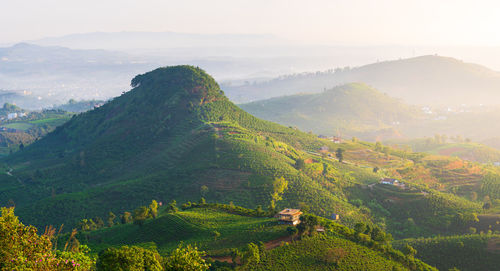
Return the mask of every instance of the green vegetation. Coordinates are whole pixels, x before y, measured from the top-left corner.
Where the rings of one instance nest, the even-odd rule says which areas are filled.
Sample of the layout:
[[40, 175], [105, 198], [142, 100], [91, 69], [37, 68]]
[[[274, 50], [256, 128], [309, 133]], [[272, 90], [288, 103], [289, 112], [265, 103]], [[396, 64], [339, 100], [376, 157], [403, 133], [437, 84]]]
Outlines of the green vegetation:
[[54, 108], [60, 110], [61, 110], [69, 112], [79, 113], [91, 110], [104, 104], [105, 103], [104, 101], [96, 100], [87, 100], [77, 101], [73, 99], [71, 99], [65, 104], [59, 105]]
[[[35, 111], [29, 112], [18, 108], [18, 109], [12, 111], [8, 110], [5, 112], [21, 112], [27, 115], [10, 120], [0, 120], [0, 127], [5, 128], [0, 131], [0, 156], [5, 156], [12, 152], [19, 150], [20, 145], [27, 146], [53, 130], [58, 126], [61, 125], [70, 119], [71, 115], [65, 111], [55, 110], [51, 110]], [[8, 104], [4, 104], [4, 110], [6, 106], [9, 108]], [[0, 115], [2, 114], [2, 110], [0, 110]]]
[[2, 208], [0, 220], [0, 268], [4, 270], [89, 270], [94, 265], [95, 260], [88, 256], [88, 249], [84, 246], [80, 246], [70, 238], [64, 246], [64, 250], [60, 251], [52, 249], [52, 240], [55, 240], [55, 229], [50, 228], [42, 235], [38, 235], [36, 227], [23, 225], [14, 214], [14, 208]]
[[[2, 159], [0, 179], [0, 201], [3, 205], [16, 206], [16, 211], [24, 221], [39, 227], [64, 224], [67, 229], [78, 228], [80, 232], [65, 233], [64, 238], [86, 245], [103, 257], [98, 265], [105, 270], [121, 259], [138, 268], [169, 268], [164, 261], [171, 256], [173, 262], [186, 262], [185, 253], [195, 246], [213, 257], [232, 257], [233, 264], [214, 263], [213, 268], [279, 268], [288, 269], [305, 268], [303, 264], [317, 265], [319, 269], [434, 270], [417, 259], [419, 248], [411, 245], [401, 247], [405, 254], [390, 248], [391, 237], [402, 238], [494, 231], [500, 202], [497, 189], [500, 171], [493, 166], [483, 165], [454, 158], [411, 152], [408, 148], [361, 141], [357, 139], [336, 143], [296, 129], [257, 119], [229, 102], [214, 80], [201, 69], [188, 66], [164, 67], [136, 77], [131, 81], [134, 89], [91, 111], [76, 115], [41, 139]], [[277, 224], [273, 215], [283, 208], [300, 208], [304, 213], [297, 228]], [[45, 114], [44, 118], [25, 120], [33, 126], [51, 123], [56, 117]], [[403, 185], [379, 184], [381, 178], [398, 178]], [[361, 85], [354, 92], [375, 92]], [[334, 215], [341, 217], [338, 224], [327, 219]], [[267, 248], [280, 246], [278, 240], [291, 243], [272, 250]], [[324, 228], [324, 234], [316, 236], [317, 226]], [[341, 88], [331, 95], [346, 96]]]
[[457, 267], [460, 270], [480, 271], [481, 270], [496, 270], [500, 264], [500, 235], [475, 234], [473, 235], [467, 235], [443, 237], [408, 239], [397, 241], [393, 244], [397, 248], [402, 249], [404, 245], [409, 245], [414, 248], [417, 252], [415, 257], [420, 259], [431, 265], [435, 266], [440, 270], [450, 270]]
[[[22, 218], [33, 224], [42, 227], [47, 224], [63, 224], [73, 227], [81, 217], [106, 217], [109, 212], [118, 213], [135, 208], [153, 198], [168, 203], [174, 198], [180, 202], [195, 201], [201, 196], [203, 186], [207, 201], [232, 202], [252, 209], [261, 204], [265, 209], [273, 201], [279, 209], [285, 206], [305, 206], [316, 213], [327, 216], [334, 212], [342, 214], [349, 225], [368, 219], [343, 199], [340, 188], [350, 177], [337, 171], [335, 167], [345, 167], [326, 160], [316, 163], [302, 171], [294, 168], [295, 160], [309, 158], [301, 149], [316, 150], [325, 143], [312, 135], [255, 118], [228, 101], [213, 79], [200, 69], [184, 66], [163, 68], [138, 76], [131, 81], [136, 88], [94, 110], [77, 115], [47, 136], [4, 160], [13, 170], [10, 175], [0, 175], [0, 182], [6, 184], [0, 202], [14, 201]], [[273, 179], [282, 177], [286, 180], [288, 189], [275, 195]], [[364, 171], [349, 176], [361, 176]], [[370, 172], [367, 178], [376, 179]]]
[[[228, 254], [231, 247], [241, 249], [251, 242], [256, 243], [260, 241], [265, 242], [287, 235], [285, 225], [278, 225], [275, 218], [246, 216], [230, 213], [224, 210], [223, 206], [210, 206], [194, 208], [174, 213], [164, 211], [155, 219], [147, 219], [140, 225], [129, 223], [103, 228], [97, 230], [80, 232], [77, 237], [82, 243], [87, 244], [94, 252], [110, 247], [119, 247], [123, 245], [143, 245], [147, 247], [154, 245], [162, 255], [166, 255], [176, 248], [179, 242], [186, 244], [196, 245], [211, 255], [221, 255]], [[233, 212], [244, 209], [237, 207]], [[220, 233], [214, 238], [215, 232]]]
[[384, 257], [383, 254], [373, 251], [368, 248], [358, 245], [351, 241], [337, 238], [333, 238], [317, 235], [318, 236], [308, 238], [288, 244], [260, 255], [260, 261], [255, 269], [249, 268], [247, 270], [349, 270], [409, 270], [401, 264], [390, 260]]
[[305, 131], [312, 131], [316, 133], [330, 135], [341, 133], [351, 135], [355, 135], [362, 138], [371, 138], [371, 132], [392, 128], [394, 122], [408, 122], [415, 121], [419, 116], [419, 111], [364, 84], [354, 83], [336, 87], [318, 94], [307, 94], [287, 96], [240, 105], [243, 109], [256, 116], [285, 125], [295, 126]]

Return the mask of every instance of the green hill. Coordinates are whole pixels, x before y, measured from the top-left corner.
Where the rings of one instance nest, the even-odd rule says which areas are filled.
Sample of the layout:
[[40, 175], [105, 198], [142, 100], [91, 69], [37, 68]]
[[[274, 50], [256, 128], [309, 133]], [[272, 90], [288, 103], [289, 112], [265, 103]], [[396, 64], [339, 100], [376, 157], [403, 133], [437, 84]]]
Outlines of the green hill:
[[[353, 83], [330, 89], [318, 94], [306, 94], [280, 97], [241, 105], [243, 109], [256, 116], [286, 125], [296, 126], [302, 130], [311, 131], [320, 134], [330, 135], [339, 133], [364, 138], [373, 138], [376, 133], [382, 135], [401, 123], [405, 124], [415, 121], [419, 116], [418, 110], [384, 94], [364, 84], [358, 83]], [[387, 137], [398, 137], [398, 131], [392, 131]]]
[[[335, 212], [344, 214], [346, 223], [369, 219], [346, 201], [340, 190], [330, 183], [335, 181], [340, 184], [342, 177], [326, 179], [315, 171], [334, 174], [337, 170], [325, 168], [321, 162], [316, 163], [316, 168], [307, 174], [294, 168], [295, 162], [299, 157], [308, 158], [300, 149], [316, 150], [326, 143], [312, 135], [255, 118], [229, 102], [213, 79], [200, 69], [188, 66], [163, 67], [136, 77], [131, 81], [134, 89], [96, 109], [75, 116], [69, 121], [42, 139], [3, 160], [6, 169], [13, 168], [9, 174], [1, 175], [0, 203], [15, 202], [17, 214], [28, 223], [38, 226], [64, 223], [69, 227], [82, 217], [104, 216], [110, 211], [118, 213], [155, 199], [165, 202], [175, 199], [181, 202], [198, 200], [203, 194], [209, 201], [230, 202], [252, 208], [259, 204], [267, 206], [271, 200], [274, 178], [284, 177], [289, 184], [280, 206], [306, 206], [318, 214], [327, 216]], [[365, 176], [358, 181], [377, 179], [376, 175], [361, 170], [353, 174]], [[202, 194], [200, 188], [204, 186], [209, 189]]]

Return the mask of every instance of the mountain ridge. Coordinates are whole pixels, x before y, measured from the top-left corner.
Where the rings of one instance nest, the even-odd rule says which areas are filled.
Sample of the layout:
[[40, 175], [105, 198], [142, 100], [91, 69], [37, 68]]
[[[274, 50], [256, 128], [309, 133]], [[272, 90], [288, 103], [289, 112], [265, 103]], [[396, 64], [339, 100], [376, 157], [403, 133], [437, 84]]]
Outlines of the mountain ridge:
[[272, 97], [301, 93], [318, 93], [325, 89], [353, 82], [363, 82], [383, 91], [391, 96], [402, 99], [409, 104], [430, 105], [490, 104], [495, 104], [493, 97], [500, 97], [500, 73], [477, 64], [467, 63], [453, 58], [434, 55], [427, 55], [418, 57], [389, 61], [379, 62], [352, 68], [348, 67], [322, 72], [300, 74], [285, 76], [261, 83], [251, 84], [226, 88], [226, 92], [231, 99], [242, 102], [246, 102], [264, 99]]

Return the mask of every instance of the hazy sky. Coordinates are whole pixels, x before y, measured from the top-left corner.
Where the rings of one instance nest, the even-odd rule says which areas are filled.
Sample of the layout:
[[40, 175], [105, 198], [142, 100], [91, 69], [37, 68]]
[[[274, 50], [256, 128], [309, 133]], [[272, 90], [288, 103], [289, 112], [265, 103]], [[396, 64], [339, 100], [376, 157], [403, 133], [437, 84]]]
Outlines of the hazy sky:
[[14, 42], [67, 34], [100, 31], [106, 32], [125, 31], [167, 31], [197, 33], [245, 33], [272, 34], [284, 38], [307, 43], [360, 45], [390, 44], [411, 45], [477, 45], [500, 46], [500, 1], [490, 0], [477, 0], [473, 1], [453, 0], [301, 0], [105, 0], [0, 0], [0, 43]]

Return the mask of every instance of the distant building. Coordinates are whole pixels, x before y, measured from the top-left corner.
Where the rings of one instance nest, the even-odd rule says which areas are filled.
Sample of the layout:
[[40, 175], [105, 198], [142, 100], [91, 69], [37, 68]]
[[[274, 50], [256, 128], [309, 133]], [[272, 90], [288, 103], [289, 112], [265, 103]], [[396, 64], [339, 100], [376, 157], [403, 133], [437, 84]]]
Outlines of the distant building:
[[380, 182], [382, 184], [395, 185], [399, 185], [399, 180], [391, 178], [382, 178]]
[[14, 119], [18, 117], [18, 114], [16, 113], [9, 113], [7, 117], [9, 120]]
[[380, 182], [382, 184], [384, 184], [396, 186], [401, 188], [405, 188], [405, 184], [396, 179], [390, 178], [382, 178]]
[[342, 139], [339, 137], [335, 136], [333, 137], [332, 137], [331, 141], [337, 144], [342, 142]]
[[322, 146], [320, 149], [321, 152], [328, 152], [329, 150], [330, 149], [326, 146]]
[[338, 214], [332, 214], [331, 219], [334, 220], [339, 220], [340, 219], [340, 215]]
[[298, 209], [285, 209], [278, 213], [278, 219], [279, 223], [283, 224], [287, 224], [296, 225], [300, 223], [300, 215], [303, 213]]

